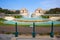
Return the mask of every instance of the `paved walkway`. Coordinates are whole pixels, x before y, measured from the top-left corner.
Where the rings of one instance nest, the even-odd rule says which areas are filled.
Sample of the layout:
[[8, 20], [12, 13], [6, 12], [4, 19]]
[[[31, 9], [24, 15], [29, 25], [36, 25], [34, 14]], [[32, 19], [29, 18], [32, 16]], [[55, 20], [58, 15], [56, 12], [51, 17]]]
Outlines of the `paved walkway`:
[[12, 39], [10, 40], [60, 40], [60, 39], [54, 38], [14, 38]]
[[26, 38], [22, 39], [15, 39], [18, 40], [56, 40], [58, 39], [53, 39], [49, 38], [51, 39], [47, 38], [39, 38], [41, 39], [35, 38], [29, 38], [25, 39]]
[[36, 35], [35, 39], [34, 37], [33, 39], [31, 35], [20, 35], [17, 37], [14, 36], [16, 35], [8, 34], [0, 34], [0, 40], [60, 40], [60, 38], [56, 38], [54, 35], [54, 38], [49, 37], [51, 36], [48, 36], [44, 35], [46, 36], [42, 36]]
[[10, 40], [60, 40], [60, 39], [55, 38], [57, 37], [52, 38], [48, 36], [37, 36], [34, 38], [31, 37], [33, 36], [28, 36], [22, 35], [24, 36], [14, 37]]

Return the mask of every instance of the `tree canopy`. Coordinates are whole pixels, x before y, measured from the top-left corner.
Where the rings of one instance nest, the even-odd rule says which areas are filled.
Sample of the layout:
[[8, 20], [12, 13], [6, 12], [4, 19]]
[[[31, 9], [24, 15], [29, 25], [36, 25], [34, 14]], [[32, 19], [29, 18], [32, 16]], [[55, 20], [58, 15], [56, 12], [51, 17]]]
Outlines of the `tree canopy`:
[[14, 11], [16, 12], [6, 9], [2, 9], [0, 6], [0, 13], [11, 14], [19, 14], [20, 13], [19, 10]]
[[47, 13], [44, 14], [60, 14], [60, 8], [53, 8], [55, 9], [51, 9], [45, 12]]

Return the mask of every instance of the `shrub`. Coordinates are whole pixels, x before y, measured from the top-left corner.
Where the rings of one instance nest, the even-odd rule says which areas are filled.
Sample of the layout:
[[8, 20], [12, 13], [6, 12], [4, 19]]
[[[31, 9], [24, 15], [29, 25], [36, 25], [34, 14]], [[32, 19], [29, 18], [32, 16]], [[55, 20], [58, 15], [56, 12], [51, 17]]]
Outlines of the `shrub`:
[[0, 17], [0, 21], [7, 21], [5, 19], [1, 18]]
[[16, 15], [18, 16], [14, 16], [14, 18], [22, 18], [22, 15]]
[[43, 16], [43, 15], [40, 17], [45, 18], [49, 18], [49, 16]]

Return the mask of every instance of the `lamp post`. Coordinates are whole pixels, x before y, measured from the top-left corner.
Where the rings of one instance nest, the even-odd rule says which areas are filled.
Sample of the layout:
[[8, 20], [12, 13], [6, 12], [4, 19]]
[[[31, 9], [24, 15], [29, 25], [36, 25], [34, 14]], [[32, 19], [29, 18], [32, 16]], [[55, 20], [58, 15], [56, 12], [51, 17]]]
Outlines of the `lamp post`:
[[[17, 25], [17, 21], [15, 24], [15, 37], [18, 37]], [[12, 17], [5, 17], [4, 19], [8, 20], [9, 21], [16, 19]]]
[[35, 23], [33, 21], [33, 28], [32, 37], [35, 38]]

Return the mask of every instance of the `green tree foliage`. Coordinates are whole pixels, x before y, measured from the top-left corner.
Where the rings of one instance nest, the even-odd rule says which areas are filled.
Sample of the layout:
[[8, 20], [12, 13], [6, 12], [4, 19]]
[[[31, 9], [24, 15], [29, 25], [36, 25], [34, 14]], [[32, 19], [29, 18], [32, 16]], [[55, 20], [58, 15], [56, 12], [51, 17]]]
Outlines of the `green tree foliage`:
[[[45, 14], [60, 14], [60, 8], [53, 8], [55, 9], [51, 9], [45, 12]], [[49, 18], [49, 16], [46, 16], [42, 15], [42, 18]]]
[[47, 10], [45, 14], [60, 14], [60, 8], [56, 8], [52, 9], [49, 10], [48, 12]]
[[0, 9], [0, 13], [3, 11], [1, 7]]
[[42, 18], [49, 18], [49, 16], [47, 16], [41, 15]]
[[4, 9], [0, 8], [0, 13], [11, 14], [19, 14], [19, 10], [17, 10], [14, 12], [7, 9]]
[[7, 21], [5, 19], [1, 18], [0, 17], [0, 21]]
[[22, 15], [17, 15], [15, 16], [13, 17], [15, 18], [22, 18]]
[[18, 14], [21, 12], [18, 10], [16, 10], [15, 13]]

